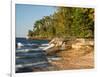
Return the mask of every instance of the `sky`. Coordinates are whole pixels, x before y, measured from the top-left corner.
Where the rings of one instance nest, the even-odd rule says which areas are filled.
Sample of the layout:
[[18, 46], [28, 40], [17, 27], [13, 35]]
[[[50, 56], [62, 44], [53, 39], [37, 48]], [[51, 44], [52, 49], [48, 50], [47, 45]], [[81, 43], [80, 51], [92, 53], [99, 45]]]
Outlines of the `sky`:
[[16, 37], [26, 37], [28, 33], [28, 30], [32, 30], [34, 25], [35, 21], [41, 19], [42, 17], [51, 15], [55, 12], [56, 8], [52, 6], [47, 6], [39, 5], [35, 5], [21, 4], [16, 4], [15, 7], [15, 24], [16, 28], [15, 26], [16, 30]]

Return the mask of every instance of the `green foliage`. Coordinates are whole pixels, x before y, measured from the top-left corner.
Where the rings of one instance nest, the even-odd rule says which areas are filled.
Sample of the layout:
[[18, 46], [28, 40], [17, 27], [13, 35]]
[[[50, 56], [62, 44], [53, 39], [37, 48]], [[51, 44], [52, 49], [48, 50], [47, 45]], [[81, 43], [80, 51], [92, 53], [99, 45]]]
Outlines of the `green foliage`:
[[30, 37], [34, 36], [33, 35], [33, 31], [29, 30], [28, 35]]
[[94, 35], [94, 9], [90, 8], [79, 8], [63, 7], [58, 7], [54, 13], [53, 15], [43, 17], [42, 19], [36, 21], [34, 25], [33, 31], [30, 31], [29, 29], [28, 36], [31, 37], [39, 37], [39, 38], [43, 37], [47, 38], [60, 37], [93, 37]]

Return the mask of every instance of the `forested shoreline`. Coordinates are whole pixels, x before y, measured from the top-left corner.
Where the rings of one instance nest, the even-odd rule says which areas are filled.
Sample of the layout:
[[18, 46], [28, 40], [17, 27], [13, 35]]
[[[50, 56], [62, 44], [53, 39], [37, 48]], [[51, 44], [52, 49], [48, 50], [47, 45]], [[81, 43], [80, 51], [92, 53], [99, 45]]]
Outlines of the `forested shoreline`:
[[41, 19], [37, 20], [33, 25], [33, 30], [29, 30], [28, 33], [28, 37], [32, 39], [51, 39], [56, 37], [60, 37], [65, 38], [65, 39], [69, 37], [70, 38], [74, 38], [72, 37], [77, 38], [77, 37], [80, 38], [85, 38], [94, 37], [94, 9], [92, 8], [81, 8], [65, 7], [55, 7], [56, 9], [56, 11], [54, 12], [55, 13], [49, 16], [45, 16]]

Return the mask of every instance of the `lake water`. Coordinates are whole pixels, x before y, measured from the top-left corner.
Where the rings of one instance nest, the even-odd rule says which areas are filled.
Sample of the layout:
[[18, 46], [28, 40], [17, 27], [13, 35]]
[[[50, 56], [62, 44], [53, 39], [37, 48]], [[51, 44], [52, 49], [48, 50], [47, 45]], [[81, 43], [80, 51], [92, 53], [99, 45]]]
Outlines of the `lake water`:
[[[49, 66], [51, 65], [49, 64], [47, 58], [45, 54], [45, 51], [42, 49], [48, 46], [49, 41], [45, 40], [29, 40], [25, 38], [16, 38], [16, 69], [16, 73], [23, 72], [32, 72], [34, 68], [35, 69], [38, 69], [45, 68]], [[21, 44], [20, 48], [17, 44], [20, 43]]]

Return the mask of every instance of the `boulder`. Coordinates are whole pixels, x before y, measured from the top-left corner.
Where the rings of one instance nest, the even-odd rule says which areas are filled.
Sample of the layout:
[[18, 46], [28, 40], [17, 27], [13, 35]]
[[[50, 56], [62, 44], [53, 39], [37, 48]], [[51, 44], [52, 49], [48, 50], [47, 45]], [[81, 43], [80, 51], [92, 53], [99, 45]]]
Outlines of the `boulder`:
[[79, 49], [85, 46], [94, 46], [94, 41], [92, 40], [82, 38], [78, 39], [80, 38], [76, 39], [74, 43], [72, 43], [72, 48], [77, 49]]
[[75, 43], [72, 43], [72, 48], [77, 49], [83, 48], [81, 47], [85, 45], [85, 39], [81, 38], [79, 40], [79, 38], [75, 40]]
[[81, 43], [74, 43], [76, 44], [72, 44], [72, 48], [77, 49], [78, 49], [82, 48], [83, 44]]

